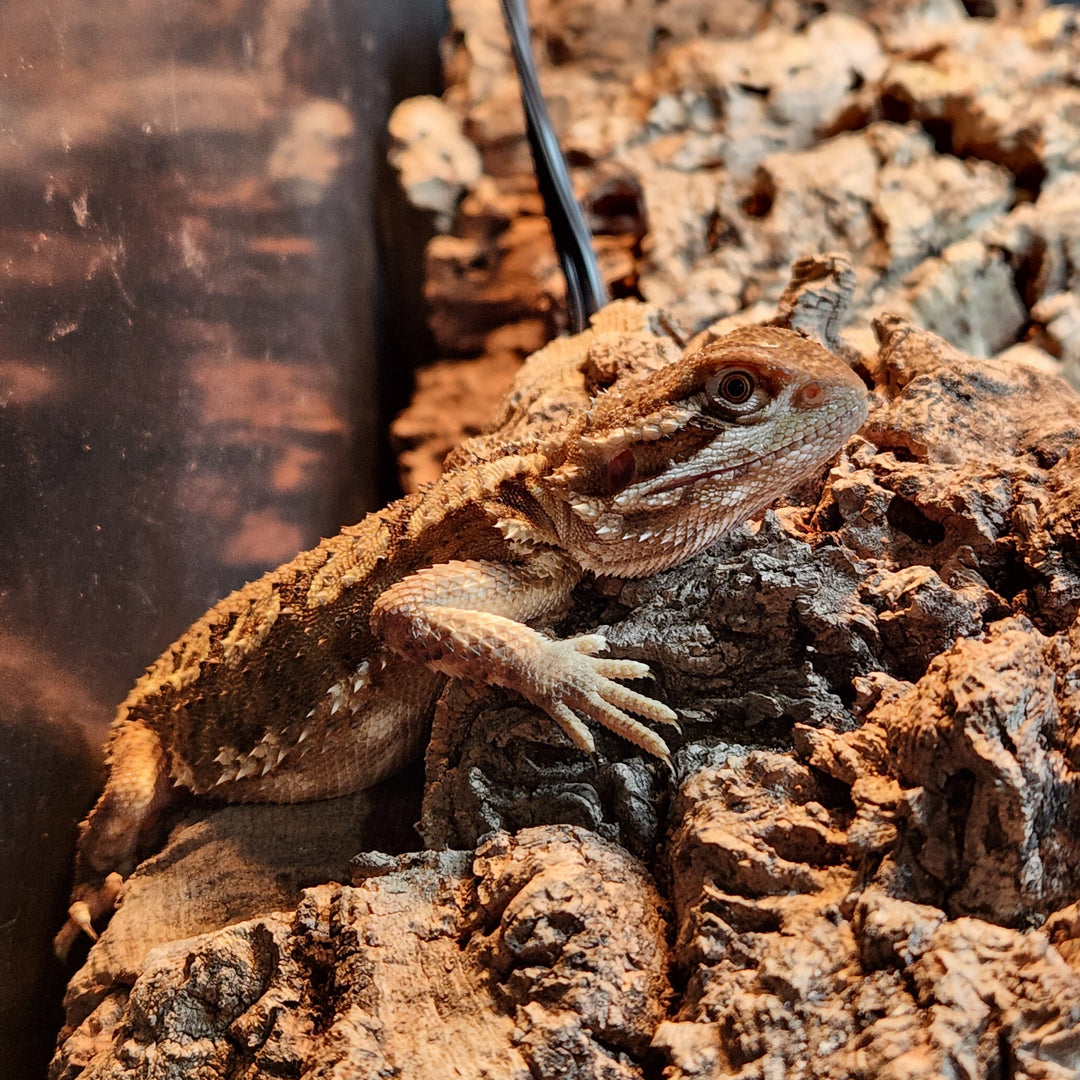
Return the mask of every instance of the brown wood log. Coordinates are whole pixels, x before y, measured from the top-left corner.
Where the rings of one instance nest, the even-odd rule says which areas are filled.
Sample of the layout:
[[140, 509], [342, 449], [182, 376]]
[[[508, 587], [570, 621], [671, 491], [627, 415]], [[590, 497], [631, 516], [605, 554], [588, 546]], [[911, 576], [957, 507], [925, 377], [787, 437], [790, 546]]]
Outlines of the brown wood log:
[[602, 630], [616, 655], [647, 661], [684, 724], [672, 791], [661, 767], [602, 732], [596, 757], [575, 750], [545, 717], [506, 694], [447, 689], [429, 750], [421, 829], [429, 854], [359, 856], [349, 885], [304, 886], [320, 869], [290, 838], [317, 834], [328, 874], [339, 881], [348, 852], [364, 847], [365, 819], [390, 815], [387, 790], [334, 805], [231, 808], [191, 818], [131, 880], [123, 904], [68, 992], [69, 1027], [54, 1075], [136, 1076], [152, 1059], [165, 1077], [199, 1066], [209, 1076], [335, 1068], [353, 1076], [394, 1069], [416, 1076], [641, 1076], [660, 1066], [669, 1076], [990, 1075], [1008, 1065], [1022, 1075], [1065, 1075], [1080, 1062], [1074, 1042], [1080, 986], [1080, 796], [1075, 785], [1080, 657], [1080, 396], [1059, 378], [1020, 364], [973, 359], [899, 317], [878, 320], [879, 352], [862, 365], [878, 390], [870, 421], [830, 471], [686, 565], [618, 588], [584, 587], [561, 632]]

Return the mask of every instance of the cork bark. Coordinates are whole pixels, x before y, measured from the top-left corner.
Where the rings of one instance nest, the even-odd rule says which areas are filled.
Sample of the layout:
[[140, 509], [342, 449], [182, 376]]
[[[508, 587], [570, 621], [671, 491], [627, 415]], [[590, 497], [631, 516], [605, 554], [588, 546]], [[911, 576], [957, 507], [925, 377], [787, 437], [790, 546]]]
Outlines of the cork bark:
[[[848, 2], [817, 5], [631, 0], [534, 1], [530, 6], [541, 82], [613, 295], [638, 295], [666, 307], [692, 330], [724, 317], [768, 318], [796, 256], [841, 249], [855, 262], [858, 284], [851, 327], [864, 351], [873, 351], [872, 318], [887, 311], [901, 312], [974, 356], [1014, 355], [1055, 370], [1080, 387], [1080, 179], [1079, 87], [1080, 47], [1075, 8], [1037, 3]], [[394, 425], [409, 486], [431, 478], [445, 453], [503, 391], [499, 376], [564, 325], [563, 285], [532, 176], [513, 68], [495, 0], [452, 0], [446, 94], [400, 104], [392, 122], [402, 182], [415, 203], [432, 211], [438, 233], [427, 248], [426, 290], [438, 350], [445, 360], [470, 359], [429, 373], [439, 395], [467, 401], [470, 407], [435, 415], [422, 398]], [[432, 177], [446, 181], [433, 198]], [[423, 118], [421, 138], [409, 118]]]
[[394, 781], [350, 799], [299, 806], [196, 808], [131, 880], [119, 911], [69, 988], [66, 1037], [53, 1076], [138, 1077], [153, 1061], [156, 1075], [366, 1075], [554, 1076], [810, 1076], [1072, 1075], [1080, 1062], [1080, 828], [1080, 791], [1076, 782], [1080, 709], [1080, 396], [1057, 377], [1022, 364], [972, 358], [899, 317], [878, 320], [879, 351], [861, 365], [876, 389], [872, 418], [829, 471], [686, 565], [638, 582], [586, 584], [560, 633], [601, 629], [616, 655], [648, 661], [656, 676], [655, 693], [681, 713], [674, 784], [659, 765], [602, 732], [596, 757], [575, 750], [547, 719], [508, 694], [449, 687], [437, 710], [419, 822], [426, 853], [354, 855], [392, 818], [407, 826], [416, 810]]

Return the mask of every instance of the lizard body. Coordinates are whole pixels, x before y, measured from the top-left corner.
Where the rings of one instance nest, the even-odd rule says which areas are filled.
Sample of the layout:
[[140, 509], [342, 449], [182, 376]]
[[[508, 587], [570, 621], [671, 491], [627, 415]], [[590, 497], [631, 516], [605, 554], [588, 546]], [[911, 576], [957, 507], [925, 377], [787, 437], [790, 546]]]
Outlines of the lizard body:
[[794, 331], [768, 326], [741, 329], [686, 354], [645, 305], [621, 301], [598, 312], [592, 330], [549, 346], [527, 362], [489, 433], [467, 441], [449, 457], [443, 477], [418, 494], [405, 497], [223, 599], [151, 665], [120, 707], [109, 738], [109, 782], [81, 831], [76, 902], [57, 948], [110, 904], [105, 875], [131, 871], [143, 839], [176, 787], [233, 801], [302, 801], [342, 794], [375, 784], [421, 751], [430, 707], [448, 676], [509, 687], [547, 712], [578, 747], [593, 749], [587, 721], [606, 726], [657, 757], [667, 758], [665, 742], [638, 718], [674, 723], [671, 709], [621, 683], [649, 674], [643, 663], [599, 657], [605, 643], [597, 634], [559, 642], [536, 629], [563, 610], [583, 573], [637, 577], [680, 563], [756, 512], [832, 457], [866, 417], [866, 388], [842, 360]]

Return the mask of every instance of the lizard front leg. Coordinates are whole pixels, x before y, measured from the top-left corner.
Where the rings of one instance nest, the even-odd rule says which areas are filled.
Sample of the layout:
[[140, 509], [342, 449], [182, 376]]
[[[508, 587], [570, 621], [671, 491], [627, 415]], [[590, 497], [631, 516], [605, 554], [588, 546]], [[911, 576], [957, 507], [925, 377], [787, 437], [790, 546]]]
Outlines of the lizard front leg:
[[650, 720], [674, 724], [677, 716], [666, 706], [615, 681], [649, 676], [647, 665], [634, 661], [596, 657], [607, 643], [598, 633], [560, 642], [524, 624], [548, 616], [563, 607], [582, 573], [578, 567], [555, 550], [537, 553], [527, 564], [513, 565], [484, 561], [450, 561], [416, 572], [387, 589], [372, 606], [371, 628], [391, 649], [434, 670], [461, 679], [509, 688], [546, 711], [581, 750], [594, 751], [593, 739], [582, 720], [597, 722], [653, 755], [669, 762], [668, 748], [660, 737], [628, 713], [635, 713]]

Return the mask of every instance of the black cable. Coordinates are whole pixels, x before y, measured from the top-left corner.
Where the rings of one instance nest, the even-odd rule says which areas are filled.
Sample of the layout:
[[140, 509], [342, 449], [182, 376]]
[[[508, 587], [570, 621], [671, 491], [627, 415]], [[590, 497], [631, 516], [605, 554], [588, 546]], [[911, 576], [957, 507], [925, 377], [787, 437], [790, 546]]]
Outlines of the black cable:
[[590, 316], [609, 300], [591, 241], [591, 235], [574, 193], [566, 162], [554, 132], [539, 84], [531, 47], [530, 23], [523, 0], [501, 0], [517, 71], [526, 118], [527, 134], [538, 183], [566, 282], [568, 310], [572, 332], [579, 332], [587, 327]]

